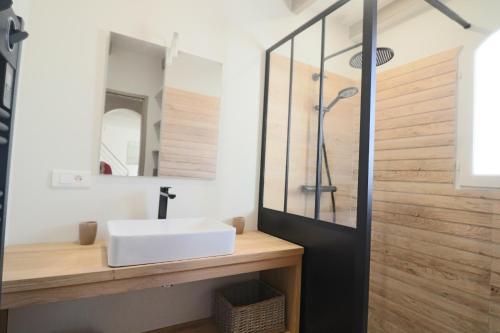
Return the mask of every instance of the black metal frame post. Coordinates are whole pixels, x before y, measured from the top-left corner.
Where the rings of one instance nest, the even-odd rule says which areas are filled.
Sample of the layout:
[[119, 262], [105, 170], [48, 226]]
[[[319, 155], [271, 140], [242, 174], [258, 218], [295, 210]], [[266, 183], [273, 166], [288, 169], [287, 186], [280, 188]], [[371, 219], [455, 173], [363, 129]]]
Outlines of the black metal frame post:
[[290, 62], [289, 77], [288, 108], [287, 131], [286, 157], [285, 174], [284, 199], [284, 212], [286, 213], [288, 210], [288, 190], [289, 168], [290, 146], [290, 141], [291, 135], [290, 135], [292, 116], [293, 94], [293, 86], [294, 64], [294, 51], [295, 39], [293, 38], [291, 39]]
[[322, 191], [321, 192], [322, 178], [322, 157], [323, 135], [324, 120], [323, 113], [323, 106], [324, 102], [323, 98], [324, 82], [324, 69], [325, 39], [325, 35], [326, 27], [325, 16], [321, 20], [321, 48], [320, 67], [319, 92], [318, 113], [317, 134], [316, 157], [316, 178], [315, 201], [314, 219], [317, 220], [320, 218], [321, 201], [321, 197]]
[[359, 279], [356, 298], [358, 303], [357, 307], [363, 312], [356, 324], [356, 332], [367, 332], [368, 326], [369, 280], [370, 275], [371, 231], [373, 176], [374, 152], [376, 85], [376, 60], [377, 38], [377, 0], [365, 0], [364, 10], [363, 31], [362, 77], [361, 90], [360, 129], [359, 143], [357, 221], [357, 229], [359, 253], [356, 278]]
[[[316, 157], [315, 216], [311, 218], [288, 213], [287, 197], [288, 191], [284, 193], [284, 210], [280, 211], [263, 207], [264, 183], [267, 131], [267, 120], [269, 95], [270, 63], [271, 53], [285, 43], [292, 42], [292, 50], [295, 46], [295, 37], [313, 25], [320, 22], [322, 26], [319, 110], [323, 105], [323, 89], [325, 50], [326, 17], [351, 0], [340, 0], [268, 49], [266, 53], [266, 63], [262, 130], [258, 225], [260, 230], [276, 236], [304, 246], [301, 310], [301, 333], [332, 332], [343, 332], [366, 333], [368, 320], [368, 307], [371, 219], [371, 207], [373, 172], [373, 159], [375, 96], [376, 34], [377, 0], [364, 0], [363, 53], [362, 81], [360, 123], [360, 137], [358, 186], [357, 229], [319, 220], [321, 188], [321, 165], [322, 121], [321, 112], [318, 112], [318, 132], [316, 145], [317, 153]], [[294, 133], [290, 133], [292, 110], [289, 100], [287, 138], [287, 163], [285, 167], [286, 189], [288, 181], [290, 138]], [[289, 84], [289, 98], [292, 98], [293, 81]], [[292, 58], [290, 81], [294, 80]]]

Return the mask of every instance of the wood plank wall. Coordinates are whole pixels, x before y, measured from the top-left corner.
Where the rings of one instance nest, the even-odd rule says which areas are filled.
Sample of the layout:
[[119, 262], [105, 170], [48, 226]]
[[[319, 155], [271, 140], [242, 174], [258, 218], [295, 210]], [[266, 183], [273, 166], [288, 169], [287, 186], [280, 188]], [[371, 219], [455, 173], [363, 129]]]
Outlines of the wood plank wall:
[[219, 97], [209, 96], [165, 86], [164, 93], [164, 104], [163, 108], [159, 158], [159, 176], [166, 176], [208, 179], [215, 179], [217, 162], [219, 117]]
[[370, 333], [459, 333], [471, 333], [500, 332], [500, 191], [458, 190], [454, 186], [458, 49], [442, 53], [381, 73], [378, 78], [374, 187], [370, 312]]

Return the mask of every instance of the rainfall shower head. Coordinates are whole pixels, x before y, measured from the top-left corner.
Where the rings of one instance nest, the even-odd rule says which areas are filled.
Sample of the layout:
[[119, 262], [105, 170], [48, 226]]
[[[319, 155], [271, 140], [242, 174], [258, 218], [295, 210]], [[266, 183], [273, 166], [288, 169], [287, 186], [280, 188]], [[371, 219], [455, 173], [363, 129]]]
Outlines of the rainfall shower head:
[[[395, 54], [392, 48], [384, 47], [378, 47], [376, 51], [376, 66], [380, 66], [392, 60]], [[350, 66], [357, 69], [362, 69], [362, 58], [363, 52], [361, 51], [352, 56], [349, 62]], [[331, 59], [361, 46], [362, 46], [362, 43], [359, 43], [352, 46], [332, 54], [324, 58], [324, 61]], [[313, 81], [318, 81], [320, 78], [320, 74], [315, 72], [312, 76]], [[324, 76], [323, 78], [325, 79], [328, 77]]]
[[[358, 88], [354, 87], [349, 87], [341, 90], [339, 92], [337, 96], [331, 103], [323, 108], [324, 112], [328, 112], [342, 99], [350, 98], [358, 94], [359, 90]], [[315, 109], [319, 111], [319, 106], [316, 106]]]
[[[394, 52], [391, 48], [383, 47], [379, 47], [376, 51], [376, 66], [380, 66], [390, 61], [394, 56]], [[349, 64], [350, 62], [351, 67], [359, 69], [363, 68], [362, 67], [362, 58], [363, 52], [360, 52], [356, 54], [351, 58]]]

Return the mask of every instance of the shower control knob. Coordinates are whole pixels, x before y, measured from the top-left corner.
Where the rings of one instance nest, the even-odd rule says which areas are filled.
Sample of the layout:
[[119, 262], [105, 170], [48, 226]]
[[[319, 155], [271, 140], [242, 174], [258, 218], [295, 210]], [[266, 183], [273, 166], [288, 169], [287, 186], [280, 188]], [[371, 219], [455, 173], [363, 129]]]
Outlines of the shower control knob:
[[12, 30], [10, 33], [9, 39], [9, 43], [12, 45], [16, 44], [26, 39], [29, 35], [26, 31], [16, 30]]
[[11, 53], [14, 49], [15, 45], [21, 42], [27, 38], [29, 34], [25, 31], [21, 30], [21, 28], [17, 26], [17, 25], [13, 17], [9, 17], [8, 22], [9, 20], [8, 32], [6, 37], [7, 41], [7, 45]]

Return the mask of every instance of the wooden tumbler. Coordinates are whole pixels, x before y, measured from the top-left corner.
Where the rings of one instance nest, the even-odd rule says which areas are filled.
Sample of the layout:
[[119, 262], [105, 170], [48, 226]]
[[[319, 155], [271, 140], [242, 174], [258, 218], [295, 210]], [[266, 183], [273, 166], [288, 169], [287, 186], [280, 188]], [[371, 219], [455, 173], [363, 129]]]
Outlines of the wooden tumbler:
[[236, 229], [236, 233], [239, 234], [243, 234], [245, 225], [245, 218], [243, 217], [235, 217], [233, 220], [233, 225]]
[[79, 224], [79, 241], [80, 245], [90, 245], [94, 243], [96, 238], [97, 230], [97, 222], [93, 221], [88, 221], [90, 222], [83, 222]]

